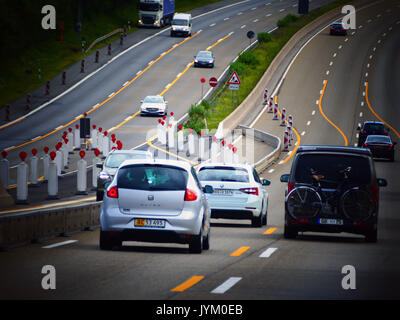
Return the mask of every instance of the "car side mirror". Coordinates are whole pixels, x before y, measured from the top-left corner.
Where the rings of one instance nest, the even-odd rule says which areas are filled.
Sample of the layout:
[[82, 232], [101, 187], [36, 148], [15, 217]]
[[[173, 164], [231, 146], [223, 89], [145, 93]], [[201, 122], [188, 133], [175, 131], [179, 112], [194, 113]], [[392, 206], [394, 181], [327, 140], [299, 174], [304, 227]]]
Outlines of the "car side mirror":
[[203, 192], [207, 194], [210, 194], [214, 192], [214, 190], [212, 186], [210, 185], [205, 185], [207, 186], [203, 187]]
[[272, 183], [270, 181], [266, 179], [262, 179], [262, 185], [264, 186], [268, 186]]
[[378, 178], [377, 180], [379, 188], [380, 187], [386, 187], [387, 185], [387, 180], [382, 178]]
[[288, 183], [289, 181], [290, 175], [288, 174], [283, 174], [285, 175], [281, 175], [280, 180], [280, 181], [284, 183]]
[[168, 104], [168, 101], [165, 101], [165, 104]]
[[102, 169], [103, 165], [102, 163], [97, 163], [96, 166], [97, 168]]

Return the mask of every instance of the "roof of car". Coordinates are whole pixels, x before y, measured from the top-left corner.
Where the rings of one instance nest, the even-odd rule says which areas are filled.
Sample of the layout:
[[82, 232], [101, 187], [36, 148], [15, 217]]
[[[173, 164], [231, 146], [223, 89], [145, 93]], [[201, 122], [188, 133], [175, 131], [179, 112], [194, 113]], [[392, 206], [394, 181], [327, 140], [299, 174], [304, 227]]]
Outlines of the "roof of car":
[[191, 167], [191, 164], [186, 161], [165, 159], [153, 158], [155, 159], [132, 159], [126, 160], [122, 163], [120, 167], [129, 166], [127, 165], [144, 164], [153, 164], [170, 165], [180, 167], [190, 171]]
[[222, 167], [237, 167], [249, 169], [253, 167], [249, 164], [237, 163], [227, 163], [219, 162], [215, 162], [213, 163], [203, 163], [198, 166], [198, 169], [205, 167], [217, 167], [215, 166]]
[[173, 17], [175, 19], [184, 19], [191, 18], [191, 14], [181, 13], [175, 13]]
[[299, 147], [296, 153], [311, 152], [327, 152], [327, 153], [331, 152], [355, 154], [366, 155], [371, 155], [371, 153], [369, 149], [360, 148], [356, 147], [336, 146], [320, 145], [304, 145]]
[[384, 123], [379, 121], [365, 121], [364, 124], [370, 124], [371, 123], [376, 124], [380, 124], [384, 125]]

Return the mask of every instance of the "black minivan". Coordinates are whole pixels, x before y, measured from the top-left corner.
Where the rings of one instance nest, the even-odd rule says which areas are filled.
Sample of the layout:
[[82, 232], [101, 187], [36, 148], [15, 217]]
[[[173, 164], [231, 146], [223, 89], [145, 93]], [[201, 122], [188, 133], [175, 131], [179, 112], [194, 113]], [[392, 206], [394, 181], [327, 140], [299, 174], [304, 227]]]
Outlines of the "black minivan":
[[285, 195], [285, 219], [284, 234], [285, 238], [295, 238], [299, 232], [309, 231], [320, 232], [331, 232], [335, 233], [346, 232], [365, 235], [367, 242], [376, 242], [379, 205], [379, 188], [387, 185], [386, 179], [377, 179], [374, 164], [370, 150], [352, 147], [326, 146], [300, 146], [295, 155], [290, 174], [281, 175], [281, 182], [287, 182], [288, 186]]

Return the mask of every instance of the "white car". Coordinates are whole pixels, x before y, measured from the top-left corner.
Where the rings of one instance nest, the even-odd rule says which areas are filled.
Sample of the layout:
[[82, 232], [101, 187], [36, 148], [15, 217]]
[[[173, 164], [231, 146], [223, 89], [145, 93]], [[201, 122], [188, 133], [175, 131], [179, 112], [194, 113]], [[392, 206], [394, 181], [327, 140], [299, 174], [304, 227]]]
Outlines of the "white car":
[[202, 164], [197, 168], [198, 176], [203, 186], [208, 185], [213, 186], [213, 193], [208, 194], [207, 196], [211, 209], [211, 218], [250, 219], [253, 227], [260, 227], [267, 224], [268, 198], [268, 194], [264, 186], [270, 185], [270, 181], [265, 179], [261, 180], [256, 171], [251, 165], [245, 164], [230, 164], [213, 163], [209, 164]]
[[181, 13], [175, 13], [171, 24], [171, 29], [170, 33], [171, 37], [180, 35], [187, 36], [191, 36], [192, 34], [192, 18], [191, 14]]
[[164, 100], [164, 96], [155, 95], [157, 96], [146, 96], [144, 100], [141, 100], [141, 105], [140, 109], [141, 111], [140, 115], [153, 115], [160, 116], [167, 115], [168, 110], [167, 107], [168, 102]]

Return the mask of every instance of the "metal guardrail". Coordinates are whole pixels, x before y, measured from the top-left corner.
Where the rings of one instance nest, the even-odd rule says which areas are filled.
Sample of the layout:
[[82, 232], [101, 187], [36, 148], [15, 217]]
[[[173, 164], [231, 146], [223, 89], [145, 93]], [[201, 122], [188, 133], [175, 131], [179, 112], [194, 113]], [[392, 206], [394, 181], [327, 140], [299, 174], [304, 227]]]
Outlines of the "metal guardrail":
[[85, 51], [85, 53], [89, 52], [92, 48], [93, 47], [98, 43], [118, 33], [122, 33], [124, 30], [123, 28], [119, 28], [103, 36], [98, 38], [92, 42], [92, 43]]

